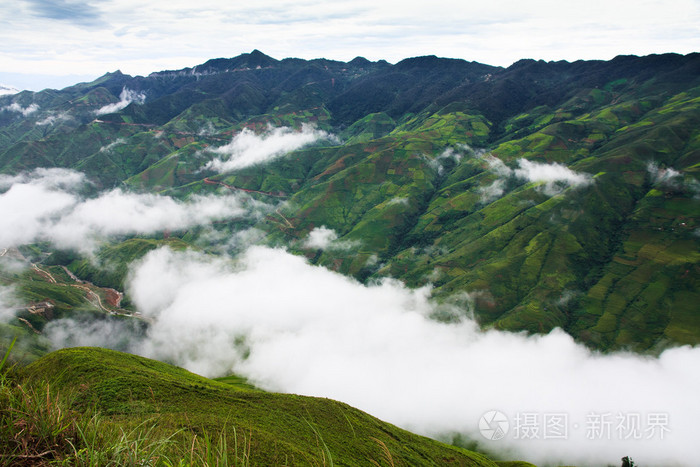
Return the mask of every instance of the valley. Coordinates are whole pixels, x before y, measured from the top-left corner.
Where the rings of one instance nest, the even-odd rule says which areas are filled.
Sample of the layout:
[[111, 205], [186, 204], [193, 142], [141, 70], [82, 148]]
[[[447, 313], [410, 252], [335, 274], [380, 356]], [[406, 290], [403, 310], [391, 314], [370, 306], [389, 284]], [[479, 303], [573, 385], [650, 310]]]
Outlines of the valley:
[[[37, 107], [31, 112], [0, 110], [0, 343], [20, 335], [12, 358], [26, 365], [30, 379], [53, 359], [109, 361], [115, 367], [160, 368], [154, 382], [177, 370], [102, 349], [51, 351], [79, 345], [107, 347], [175, 364], [207, 377], [244, 377], [256, 391], [237, 394], [210, 380], [182, 384], [195, 392], [176, 396], [203, 406], [219, 393], [243, 412], [259, 403], [292, 424], [281, 428], [257, 411], [235, 421], [239, 428], [266, 418], [250, 431], [259, 463], [282, 463], [282, 451], [325, 466], [325, 450], [350, 460], [342, 442], [350, 436], [342, 420], [357, 419], [367, 434], [353, 452], [377, 460], [378, 445], [410, 464], [425, 455], [463, 465], [495, 465], [483, 456], [413, 438], [340, 403], [279, 394], [333, 397], [399, 426], [510, 460], [480, 437], [476, 423], [483, 412], [497, 408], [576, 413], [579, 387], [595, 403], [625, 399], [626, 389], [611, 381], [629, 367], [606, 367], [608, 394], [588, 385], [600, 373], [568, 374], [571, 361], [639, 368], [629, 381], [655, 387], [665, 379], [644, 363], [658, 357], [679, 380], [687, 377], [668, 355], [695, 355], [700, 334], [700, 54], [621, 56], [609, 61], [548, 62], [522, 59], [507, 68], [432, 56], [410, 58], [392, 65], [385, 61], [277, 60], [256, 50], [238, 57], [212, 60], [192, 68], [134, 77], [117, 72], [63, 89], [0, 95], [0, 109]], [[121, 395], [134, 381], [84, 372], [88, 392], [115, 422], [131, 411], [165, 417], [173, 430], [193, 430], [182, 407], [159, 405], [142, 391], [123, 401]], [[459, 420], [410, 417], [389, 402], [393, 393], [380, 390], [397, 386], [440, 414], [439, 394], [462, 411]], [[474, 381], [494, 380], [503, 387], [522, 377], [524, 408], [482, 394]], [[686, 400], [682, 389], [663, 386], [651, 402], [639, 396], [639, 407], [678, 412], [672, 400]], [[328, 403], [329, 419], [288, 415]], [[548, 447], [525, 461], [549, 462], [561, 453]], [[549, 384], [542, 387], [520, 369], [527, 366]], [[480, 363], [485, 354], [494, 355], [501, 372]], [[532, 359], [499, 358], [502, 347]], [[549, 392], [561, 406], [544, 404], [536, 394]], [[611, 464], [627, 453], [601, 449]], [[462, 405], [459, 388], [475, 400], [473, 406]], [[229, 425], [218, 417], [206, 423], [219, 430]], [[515, 439], [503, 452], [523, 452]], [[424, 375], [427, 394], [412, 379]], [[292, 354], [308, 363], [304, 367], [286, 359]], [[96, 390], [101, 387], [114, 401], [101, 400]], [[75, 385], [58, 373], [60, 387]], [[281, 441], [294, 432], [305, 440]], [[454, 354], [453, 367], [440, 361]], [[379, 397], [362, 395], [373, 386]]]

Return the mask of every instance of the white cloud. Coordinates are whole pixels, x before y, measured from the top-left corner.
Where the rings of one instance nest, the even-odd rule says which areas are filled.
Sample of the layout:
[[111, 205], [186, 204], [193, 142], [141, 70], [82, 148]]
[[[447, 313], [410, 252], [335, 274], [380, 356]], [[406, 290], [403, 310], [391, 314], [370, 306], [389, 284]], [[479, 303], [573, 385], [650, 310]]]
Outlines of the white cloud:
[[[603, 465], [616, 463], [624, 455], [629, 455], [641, 465], [690, 465], [695, 457], [695, 429], [700, 413], [696, 400], [700, 385], [700, 375], [692, 370], [700, 365], [700, 349], [687, 347], [667, 350], [658, 359], [622, 353], [601, 356], [578, 345], [562, 331], [535, 337], [494, 331], [483, 332], [468, 318], [452, 324], [439, 323], [428, 318], [437, 311], [427, 289], [410, 290], [394, 280], [368, 287], [279, 250], [254, 246], [233, 265], [222, 259], [209, 259], [200, 254], [159, 249], [148, 254], [134, 269], [128, 284], [132, 300], [143, 314], [154, 320], [141, 353], [171, 361], [208, 376], [239, 372], [269, 390], [328, 397], [340, 400], [406, 428], [434, 436], [462, 433], [482, 443], [482, 447], [539, 464]], [[568, 423], [567, 439], [516, 439], [513, 429], [518, 416], [532, 414], [540, 424], [546, 415], [566, 415]], [[500, 410], [510, 418], [511, 430], [500, 442], [486, 442], [478, 432], [478, 420], [488, 410]], [[616, 416], [640, 417], [642, 430], [648, 429], [648, 416], [668, 417], [667, 432], [643, 432], [643, 439], [625, 439], [626, 432], [616, 432]], [[597, 436], [591, 428], [596, 415], [609, 414], [613, 421], [610, 435]], [[450, 310], [453, 316], [466, 316], [469, 310]]]
[[647, 164], [647, 170], [650, 175], [652, 184], [658, 187], [663, 187], [678, 190], [683, 190], [692, 194], [695, 199], [700, 199], [700, 182], [691, 175], [684, 176], [682, 173], [670, 167], [662, 168], [657, 162], [651, 161]]
[[435, 157], [429, 160], [429, 164], [433, 169], [437, 171], [438, 175], [443, 175], [445, 168], [445, 163], [447, 160], [451, 160], [455, 163], [459, 163], [463, 156], [463, 155], [453, 149], [455, 148], [447, 147], [442, 153]]
[[223, 156], [223, 159], [215, 159], [206, 164], [205, 168], [222, 173], [258, 164], [262, 164], [322, 139], [332, 139], [333, 137], [324, 131], [316, 129], [308, 125], [302, 125], [301, 132], [287, 127], [270, 128], [265, 133], [258, 135], [246, 128], [234, 137], [230, 143], [224, 146], [206, 149], [219, 156]]
[[142, 333], [141, 328], [142, 323], [136, 320], [114, 319], [110, 317], [99, 319], [77, 320], [69, 318], [65, 318], [49, 321], [42, 331], [43, 336], [51, 343], [54, 349], [79, 346], [95, 346], [123, 351], [127, 351], [139, 338]]
[[136, 91], [124, 88], [120, 94], [120, 99], [117, 103], [108, 104], [95, 111], [96, 116], [117, 112], [123, 109], [132, 103], [142, 104], [145, 102], [146, 96], [144, 93], [140, 93]]
[[505, 179], [513, 175], [513, 170], [508, 167], [499, 159], [489, 154], [486, 154], [481, 157], [488, 165], [490, 170], [498, 176], [490, 185], [479, 187], [478, 192], [480, 195], [482, 203], [489, 203], [501, 197], [504, 193], [506, 184]]
[[405, 197], [394, 197], [387, 202], [387, 205], [393, 205], [397, 204], [399, 205], [408, 206], [410, 203], [409, 199]]
[[[43, 236], [48, 228], [52, 223], [54, 217], [69, 209], [77, 203], [77, 196], [69, 190], [60, 189], [56, 184], [62, 181], [70, 183], [83, 181], [78, 177], [73, 179], [63, 176], [65, 172], [47, 171], [42, 175], [34, 172], [35, 179], [28, 175], [22, 176], [0, 178], [0, 186], [6, 187], [10, 184], [9, 189], [0, 195], [0, 210], [3, 214], [0, 218], [0, 244], [2, 248], [19, 245], [32, 242]], [[51, 177], [55, 173], [57, 177]]]
[[502, 196], [505, 190], [505, 181], [502, 179], [496, 179], [490, 184], [486, 186], [480, 187], [478, 190], [480, 197], [481, 202], [487, 204], [494, 201]]
[[29, 9], [7, 9], [0, 12], [6, 20], [0, 34], [0, 42], [15, 45], [0, 52], [0, 62], [7, 71], [58, 75], [77, 73], [101, 76], [105, 71], [118, 69], [131, 74], [147, 74], [154, 71], [192, 66], [214, 57], [227, 57], [258, 48], [277, 58], [293, 57], [349, 60], [358, 55], [395, 62], [407, 57], [432, 54], [506, 66], [521, 58], [553, 60], [609, 59], [619, 54], [644, 54], [670, 52], [688, 53], [700, 50], [700, 41], [696, 26], [700, 21], [700, 8], [694, 0], [596, 2], [594, 9], [578, 4], [540, 0], [513, 2], [470, 3], [469, 8], [457, 0], [447, 0], [438, 11], [430, 3], [363, 0], [317, 4], [295, 1], [262, 0], [254, 3], [224, 5], [214, 0], [203, 0], [195, 5], [182, 1], [124, 2], [100, 3], [100, 10], [107, 21], [84, 27], [30, 14]]
[[14, 317], [17, 310], [17, 302], [15, 296], [15, 290], [11, 287], [3, 285], [0, 285], [0, 323], [6, 322]]
[[123, 144], [127, 141], [123, 138], [117, 138], [117, 139], [107, 145], [100, 148], [99, 151], [105, 153], [105, 152], [109, 152], [115, 147]]
[[61, 216], [47, 235], [59, 246], [84, 249], [85, 241], [89, 247], [92, 242], [119, 235], [153, 233], [165, 230], [176, 230], [196, 225], [205, 225], [215, 220], [240, 217], [247, 213], [238, 196], [233, 194], [225, 196], [194, 196], [183, 202], [165, 196], [128, 193], [117, 189], [103, 194], [96, 198], [76, 203], [69, 212]]
[[658, 163], [651, 161], [647, 165], [647, 170], [650, 174], [652, 183], [657, 184], [665, 184], [671, 182], [682, 174], [671, 167], [665, 168], [661, 168]]
[[12, 104], [4, 106], [0, 110], [16, 112], [21, 113], [25, 117], [26, 117], [39, 110], [39, 106], [33, 103], [26, 107], [22, 107], [21, 105], [14, 101]]
[[5, 95], [11, 95], [16, 94], [20, 92], [21, 91], [11, 86], [0, 84], [0, 96]]
[[310, 231], [307, 238], [303, 244], [303, 248], [340, 251], [346, 251], [358, 247], [361, 243], [357, 241], [345, 240], [339, 240], [337, 233], [335, 231], [324, 226], [314, 228]]
[[522, 158], [517, 160], [518, 168], [512, 169], [499, 159], [491, 155], [487, 155], [482, 158], [489, 164], [489, 169], [499, 177], [487, 186], [480, 187], [479, 191], [483, 202], [490, 202], [502, 196], [505, 190], [506, 179], [513, 177], [525, 180], [529, 182], [542, 183], [541, 191], [549, 196], [553, 196], [560, 193], [567, 188], [583, 187], [593, 183], [592, 177], [588, 174], [573, 171], [565, 166], [557, 163], [548, 164], [535, 162]]
[[316, 227], [310, 231], [307, 239], [304, 244], [305, 248], [320, 249], [325, 249], [329, 247], [332, 242], [336, 241], [338, 237], [335, 231], [324, 226], [320, 227]]
[[103, 193], [94, 198], [83, 199], [77, 193], [87, 182], [81, 173], [63, 169], [39, 169], [31, 173], [14, 176], [0, 176], [0, 188], [7, 189], [0, 196], [0, 244], [3, 248], [43, 240], [50, 241], [59, 247], [76, 249], [88, 254], [107, 238], [121, 235], [140, 234], [150, 234], [165, 230], [176, 230], [198, 225], [206, 225], [217, 220], [233, 219], [251, 215], [251, 209], [260, 210], [261, 203], [245, 205], [243, 201], [247, 196], [237, 193], [224, 196], [193, 196], [183, 201], [160, 195], [128, 193], [118, 189]]
[[532, 182], [545, 182], [544, 193], [550, 196], [557, 194], [567, 187], [581, 187], [589, 185], [594, 182], [589, 174], [575, 172], [563, 165], [556, 163], [549, 164], [533, 162], [526, 159], [518, 159], [519, 168], [514, 170], [514, 175]]
[[59, 113], [53, 113], [47, 116], [43, 119], [36, 122], [36, 126], [41, 126], [52, 125], [56, 123], [70, 120], [72, 117], [66, 112]]

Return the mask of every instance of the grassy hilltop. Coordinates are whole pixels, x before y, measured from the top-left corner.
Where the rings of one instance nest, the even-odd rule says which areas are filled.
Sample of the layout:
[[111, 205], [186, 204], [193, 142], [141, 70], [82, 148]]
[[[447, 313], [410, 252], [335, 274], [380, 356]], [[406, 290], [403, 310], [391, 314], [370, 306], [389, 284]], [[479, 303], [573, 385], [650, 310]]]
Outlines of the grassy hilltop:
[[492, 466], [499, 465], [482, 455], [409, 433], [344, 404], [327, 399], [262, 392], [236, 377], [210, 380], [170, 365], [141, 357], [98, 348], [73, 348], [51, 353], [11, 376], [1, 375], [0, 424], [0, 465], [47, 465], [51, 462], [63, 465], [435, 465]]

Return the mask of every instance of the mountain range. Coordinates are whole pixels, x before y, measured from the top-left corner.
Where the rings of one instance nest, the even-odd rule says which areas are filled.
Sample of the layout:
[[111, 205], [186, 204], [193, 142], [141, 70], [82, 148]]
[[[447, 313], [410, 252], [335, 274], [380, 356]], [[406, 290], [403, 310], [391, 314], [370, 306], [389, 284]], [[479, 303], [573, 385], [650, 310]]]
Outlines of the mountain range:
[[[269, 201], [273, 192], [286, 201], [278, 213], [256, 223], [272, 240], [286, 243], [306, 237], [314, 228], [332, 229], [339, 243], [354, 244], [355, 248], [297, 249], [312, 261], [366, 281], [390, 275], [414, 287], [432, 283], [434, 296], [446, 300], [466, 292], [477, 320], [484, 326], [544, 333], [558, 326], [592, 347], [645, 350], [664, 343], [698, 343], [700, 320], [693, 305], [698, 297], [698, 180], [700, 55], [621, 56], [609, 61], [550, 62], [522, 60], [505, 69], [461, 60], [421, 57], [404, 60], [394, 65], [357, 58], [347, 63], [327, 60], [274, 59], [257, 51], [230, 59], [216, 59], [192, 68], [133, 77], [117, 72], [58, 91], [24, 92], [0, 99], [0, 168], [7, 174], [43, 167], [62, 167], [83, 171], [100, 189], [121, 186], [142, 191], [183, 195], [216, 191], [225, 186], [261, 192], [257, 197]], [[216, 154], [206, 148], [220, 148], [246, 129], [259, 133], [278, 127], [300, 128], [309, 124], [334, 136], [262, 164], [218, 172], [205, 164]]]
[[[56, 240], [58, 222], [46, 233], [3, 245], [3, 256], [32, 266], [20, 270], [3, 268], [0, 283], [19, 290], [15, 316], [0, 328], [2, 335], [25, 332], [34, 343], [24, 350], [31, 361], [51, 349], [39, 334], [55, 319], [73, 317], [129, 322], [138, 335], [147, 326], [128, 291], [131, 264], [163, 245], [180, 252], [191, 248], [206, 254], [234, 254], [252, 243], [283, 248], [309, 261], [369, 285], [397, 279], [413, 290], [426, 289], [437, 306], [432, 318], [449, 324], [469, 315], [483, 328], [545, 335], [557, 327], [594, 351], [629, 350], [654, 353], [673, 346], [700, 344], [700, 109], [700, 54], [679, 55], [619, 56], [609, 61], [548, 62], [523, 59], [506, 68], [432, 56], [410, 58], [394, 64], [357, 57], [353, 61], [275, 59], [255, 50], [237, 57], [213, 59], [194, 67], [133, 77], [117, 71], [61, 90], [25, 91], [0, 97], [0, 187], [10, 194], [12, 183], [56, 176], [54, 190], [68, 173], [81, 173], [87, 181], [74, 193], [83, 200], [101, 200], [101, 193], [167, 197], [180, 206], [230, 195], [242, 198], [247, 214], [231, 218], [208, 217], [200, 223], [173, 223], [152, 231], [100, 230], [100, 242], [91, 253], [83, 244]], [[41, 220], [62, 216], [59, 209]], [[39, 172], [50, 168], [67, 172]]]

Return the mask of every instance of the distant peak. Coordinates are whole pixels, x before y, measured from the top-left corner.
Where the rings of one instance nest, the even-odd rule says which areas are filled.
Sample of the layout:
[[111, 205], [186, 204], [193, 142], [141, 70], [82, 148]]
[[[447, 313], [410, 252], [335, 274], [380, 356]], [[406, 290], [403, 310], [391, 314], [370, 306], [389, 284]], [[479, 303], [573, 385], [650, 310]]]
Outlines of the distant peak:
[[371, 62], [367, 59], [363, 57], [359, 56], [357, 56], [347, 64], [354, 66], [365, 66], [371, 64]]
[[253, 51], [248, 54], [243, 54], [231, 60], [236, 61], [240, 65], [244, 65], [248, 66], [252, 68], [259, 67], [267, 67], [273, 65], [279, 61], [265, 54], [258, 49], [254, 49]]

